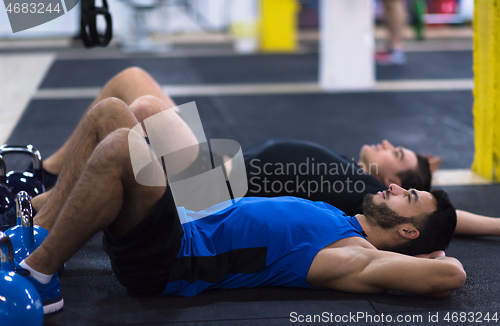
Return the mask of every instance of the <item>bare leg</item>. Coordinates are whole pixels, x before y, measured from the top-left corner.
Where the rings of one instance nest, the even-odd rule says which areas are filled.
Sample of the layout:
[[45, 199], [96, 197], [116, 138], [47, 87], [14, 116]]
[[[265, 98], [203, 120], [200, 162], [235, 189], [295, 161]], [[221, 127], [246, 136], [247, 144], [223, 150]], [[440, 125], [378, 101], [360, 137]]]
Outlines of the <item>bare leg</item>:
[[[120, 128], [131, 128], [139, 123], [127, 105], [119, 99], [109, 98], [98, 103], [82, 120], [75, 136], [75, 142], [61, 171], [60, 180], [52, 190], [36, 217], [35, 224], [51, 230], [63, 206], [76, 183], [88, 159], [100, 141], [112, 132]], [[189, 128], [175, 112], [169, 111], [164, 121], [165, 125], [165, 130], [171, 146], [189, 147], [196, 143], [196, 138]], [[148, 97], [135, 104], [149, 108], [154, 107], [158, 110], [165, 109], [166, 105], [161, 101], [153, 97]], [[192, 147], [193, 151], [185, 157], [184, 165], [188, 166], [196, 157], [198, 153], [197, 148]], [[130, 155], [128, 159], [130, 163]]]
[[457, 224], [455, 234], [459, 235], [468, 236], [500, 236], [500, 218], [489, 217], [475, 214], [460, 210], [457, 210]]
[[[97, 232], [102, 229], [108, 227], [111, 232], [118, 235], [126, 234], [136, 225], [149, 214], [150, 210], [154, 207], [165, 191], [165, 187], [151, 187], [139, 185], [135, 180], [131, 165], [128, 143], [128, 137], [129, 129], [118, 129], [109, 134], [95, 149], [84, 167], [81, 175], [64, 205], [52, 230], [39, 248], [26, 259], [26, 263], [35, 270], [45, 274], [52, 274]], [[55, 197], [60, 206], [62, 202], [62, 197]], [[70, 183], [65, 178], [62, 183]], [[60, 187], [68, 188], [67, 184]]]
[[[78, 125], [75, 129], [72, 134], [59, 150], [44, 160], [44, 168], [46, 171], [56, 175], [60, 173], [63, 165], [76, 139], [79, 130], [82, 126], [83, 121], [85, 117], [92, 108], [104, 99], [113, 97], [121, 100], [133, 109], [132, 103], [140, 97], [147, 95], [151, 95], [159, 99], [164, 102], [167, 108], [175, 107], [175, 104], [169, 96], [163, 92], [160, 86], [147, 72], [140, 68], [132, 67], [125, 70], [112, 78], [102, 89], [100, 93], [89, 107]], [[140, 123], [144, 117], [141, 116], [138, 119]]]
[[407, 13], [405, 3], [403, 0], [382, 0], [385, 11], [385, 23], [387, 27], [389, 33], [388, 42], [389, 52], [395, 49], [402, 50], [402, 43], [404, 30], [406, 26], [407, 22]]
[[76, 131], [75, 138], [77, 141], [70, 150], [69, 154], [71, 157], [64, 166], [59, 177], [65, 182], [58, 182], [52, 190], [50, 195], [36, 217], [35, 223], [49, 230], [50, 230], [61, 208], [77, 181], [80, 175], [84, 165], [99, 142], [103, 139], [111, 132], [122, 127], [127, 127], [131, 128], [138, 123], [128, 107], [120, 100], [112, 98], [99, 102], [86, 116], [81, 122]]
[[[168, 109], [172, 107], [166, 104], [160, 99], [155, 96], [149, 95], [144, 95], [131, 102], [130, 109], [138, 121], [142, 123], [145, 119], [156, 114], [160, 112]], [[182, 121], [182, 119], [176, 119], [176, 121]], [[171, 110], [173, 115], [175, 113]], [[186, 123], [181, 123], [184, 125]]]

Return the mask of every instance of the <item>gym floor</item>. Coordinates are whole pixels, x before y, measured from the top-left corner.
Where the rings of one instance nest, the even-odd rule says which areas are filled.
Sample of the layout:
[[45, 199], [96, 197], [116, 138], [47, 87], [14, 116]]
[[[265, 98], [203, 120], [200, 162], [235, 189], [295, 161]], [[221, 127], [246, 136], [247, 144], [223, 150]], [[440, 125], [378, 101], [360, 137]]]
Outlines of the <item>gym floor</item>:
[[[86, 57], [82, 49], [61, 46], [56, 42], [53, 48], [0, 47], [0, 82], [12, 89], [1, 91], [2, 137], [10, 143], [32, 143], [46, 158], [64, 142], [104, 82], [126, 67], [139, 66], [151, 73], [179, 105], [195, 100], [208, 138], [227, 138], [237, 140], [244, 150], [269, 137], [303, 139], [316, 142], [347, 156], [356, 158], [361, 145], [386, 139], [421, 153], [431, 153], [443, 157], [442, 172], [453, 171], [468, 173], [474, 154], [472, 116], [472, 42], [461, 34], [460, 38], [433, 39], [420, 43], [408, 42], [407, 65], [377, 68], [377, 87], [372, 91], [352, 93], [324, 93], [317, 87], [318, 71], [317, 41], [313, 37], [304, 41], [298, 54], [235, 55], [227, 44], [208, 44], [177, 47], [162, 56], [127, 56], [112, 48], [96, 50]], [[437, 324], [429, 317], [438, 315], [440, 324], [455, 324], [445, 320], [446, 313], [475, 313], [474, 318], [495, 316], [500, 307], [498, 296], [500, 260], [500, 240], [492, 237], [474, 238], [454, 238], [447, 254], [461, 260], [468, 274], [466, 285], [446, 299], [435, 299], [390, 291], [379, 295], [350, 294], [336, 291], [283, 288], [266, 288], [208, 291], [192, 298], [175, 297], [145, 298], [129, 296], [113, 275], [98, 234], [69, 261], [61, 282], [65, 305], [63, 312], [45, 318], [45, 325], [165, 325], [170, 324], [235, 325], [279, 325], [291, 323], [290, 314], [319, 315], [325, 312], [337, 315], [371, 315], [351, 323], [365, 325], [382, 323], [382, 313], [386, 324], [397, 324], [398, 315], [420, 325]], [[500, 216], [500, 185], [473, 185], [462, 177], [434, 187], [446, 189], [457, 208], [492, 216]], [[482, 319], [484, 325], [497, 321]], [[387, 322], [389, 314], [393, 322]]]

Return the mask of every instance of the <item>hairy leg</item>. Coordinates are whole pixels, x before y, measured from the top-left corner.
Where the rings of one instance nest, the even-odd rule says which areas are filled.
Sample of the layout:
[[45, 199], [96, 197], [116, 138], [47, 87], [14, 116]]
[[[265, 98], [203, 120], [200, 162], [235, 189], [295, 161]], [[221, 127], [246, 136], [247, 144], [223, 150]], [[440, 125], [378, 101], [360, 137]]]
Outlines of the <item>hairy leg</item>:
[[[158, 113], [166, 110], [172, 107], [166, 104], [162, 100], [155, 96], [149, 95], [145, 95], [140, 97], [139, 97], [130, 104], [130, 109], [138, 121], [142, 123], [146, 119]], [[185, 125], [187, 128], [187, 124], [181, 119], [174, 118], [174, 115], [177, 115], [174, 110], [170, 110], [171, 111], [167, 114], [172, 116], [170, 119], [175, 119], [176, 123], [179, 123], [179, 125]]]
[[52, 230], [40, 247], [25, 260], [28, 265], [38, 271], [49, 275], [55, 273], [59, 267], [81, 248], [94, 234], [106, 227], [114, 234], [123, 235], [127, 233], [142, 220], [146, 217], [162, 196], [165, 190], [164, 186], [156, 187], [142, 186], [135, 181], [130, 159], [128, 139], [129, 129], [122, 128], [112, 132], [97, 146], [84, 166], [81, 175], [62, 208]]
[[[106, 135], [119, 128], [125, 127], [131, 128], [144, 119], [169, 108], [164, 102], [153, 96], [142, 96], [133, 102], [130, 109], [120, 99], [110, 98], [106, 99], [97, 104], [82, 120], [78, 132], [75, 136], [77, 146], [71, 150], [68, 161], [63, 168], [59, 178], [63, 181], [63, 186], [58, 184], [51, 190], [33, 198], [32, 204], [35, 210], [39, 212], [35, 218], [35, 223], [49, 230], [52, 228], [58, 213], [81, 172], [84, 164], [95, 147]], [[165, 145], [170, 148], [189, 147], [190, 151], [186, 151], [182, 161], [178, 162], [178, 169], [181, 170], [190, 164], [198, 154], [198, 147], [193, 145], [197, 143], [196, 138], [188, 126], [172, 109], [162, 115], [165, 138]], [[42, 207], [47, 203], [47, 208]], [[140, 120], [135, 119], [139, 116]], [[53, 198], [50, 196], [55, 193]]]
[[388, 40], [388, 44], [389, 50], [396, 49], [402, 49], [402, 43], [404, 30], [406, 26], [407, 22], [407, 14], [405, 2], [404, 0], [382, 0], [385, 12], [385, 23], [387, 27], [389, 33]]
[[[104, 99], [113, 97], [121, 100], [133, 109], [132, 105], [134, 101], [143, 96], [149, 95], [157, 98], [165, 104], [165, 108], [170, 108], [176, 106], [172, 99], [166, 94], [162, 90], [160, 86], [147, 72], [140, 68], [136, 67], [131, 67], [118, 74], [108, 81], [99, 94], [89, 107], [72, 134], [59, 150], [44, 160], [44, 168], [46, 171], [56, 175], [60, 173], [63, 165], [76, 139], [79, 129], [81, 129], [83, 121], [92, 108]], [[145, 116], [139, 116], [138, 119], [141, 123]]]
[[[52, 190], [49, 195], [43, 194], [41, 199], [35, 198], [36, 207], [41, 207], [35, 218], [35, 223], [51, 231], [59, 213], [76, 183], [88, 159], [98, 144], [110, 133], [120, 128], [132, 128], [139, 123], [130, 109], [124, 102], [115, 98], [108, 98], [98, 103], [85, 117], [82, 121], [75, 137], [75, 143], [71, 150], [59, 176], [60, 180]], [[177, 172], [181, 171], [195, 160], [198, 154], [198, 147], [196, 138], [187, 125], [173, 110], [167, 110], [161, 117], [164, 146], [171, 149], [184, 148], [189, 148], [184, 154], [181, 160], [177, 161]], [[135, 101], [135, 105], [143, 114], [165, 110], [169, 108], [160, 100], [151, 96], [147, 96]], [[130, 161], [130, 154], [126, 159]]]
[[51, 192], [45, 203], [36, 216], [35, 223], [49, 230], [51, 229], [60, 210], [71, 192], [81, 173], [86, 162], [99, 142], [105, 138], [110, 133], [119, 128], [126, 127], [131, 128], [138, 123], [128, 106], [120, 100], [115, 98], [108, 98], [98, 103], [86, 116], [82, 121], [75, 136], [75, 143], [70, 150], [69, 155], [70, 159], [67, 160], [62, 169], [59, 178], [64, 182], [58, 182]]

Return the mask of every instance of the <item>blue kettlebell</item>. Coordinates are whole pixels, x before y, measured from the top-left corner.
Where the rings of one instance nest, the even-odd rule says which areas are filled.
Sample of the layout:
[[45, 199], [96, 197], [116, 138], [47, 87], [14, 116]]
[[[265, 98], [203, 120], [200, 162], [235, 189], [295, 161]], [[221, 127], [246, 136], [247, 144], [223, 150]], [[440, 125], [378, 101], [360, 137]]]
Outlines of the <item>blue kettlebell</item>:
[[5, 232], [10, 239], [15, 250], [14, 253], [14, 258], [17, 263], [19, 263], [40, 246], [47, 236], [49, 232], [45, 229], [39, 226], [33, 224], [33, 211], [30, 198], [27, 192], [22, 191], [17, 194], [16, 201], [17, 225], [5, 231]]
[[45, 188], [43, 185], [43, 173], [42, 158], [40, 152], [31, 145], [21, 146], [15, 146], [6, 144], [0, 147], [0, 155], [13, 154], [11, 153], [28, 155], [32, 158], [33, 168], [33, 172], [27, 171], [11, 171], [6, 174], [6, 184], [13, 193], [16, 194], [21, 191], [26, 191], [29, 195], [33, 197], [45, 192]]
[[0, 231], [0, 250], [1, 256], [0, 279], [0, 321], [2, 326], [18, 326], [23, 325], [38, 326], [42, 326], [44, 317], [42, 300], [39, 294], [33, 285], [22, 276], [15, 272], [14, 254], [12, 244], [8, 236], [4, 233]]
[[15, 203], [13, 194], [7, 186], [6, 183], [6, 166], [2, 156], [0, 154], [0, 214], [2, 214], [11, 209]]

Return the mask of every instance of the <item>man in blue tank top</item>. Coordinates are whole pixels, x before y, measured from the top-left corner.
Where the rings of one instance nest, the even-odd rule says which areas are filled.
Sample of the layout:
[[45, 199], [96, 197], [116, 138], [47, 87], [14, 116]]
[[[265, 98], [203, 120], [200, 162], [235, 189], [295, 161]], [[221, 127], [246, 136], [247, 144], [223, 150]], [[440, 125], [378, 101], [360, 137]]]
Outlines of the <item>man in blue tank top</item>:
[[[118, 280], [131, 291], [154, 295], [166, 294], [190, 296], [211, 288], [229, 288], [271, 285], [323, 288], [362, 293], [377, 293], [390, 289], [442, 297], [451, 293], [465, 283], [465, 273], [459, 261], [444, 254], [456, 226], [456, 214], [445, 193], [441, 191], [429, 192], [403, 189], [394, 184], [389, 185], [389, 189], [365, 196], [362, 214], [347, 216], [334, 207], [324, 203], [289, 197], [275, 198], [246, 198], [230, 206], [208, 208], [208, 212], [193, 212], [176, 208], [165, 177], [163, 186], [143, 186], [136, 181], [130, 157], [129, 131], [140, 123], [127, 104], [115, 97], [98, 102], [77, 127], [58, 181], [35, 218], [35, 224], [50, 230], [47, 239], [20, 265], [31, 273], [30, 279], [41, 293], [45, 306], [60, 298], [56, 271], [88, 240], [100, 230], [104, 230], [103, 244]], [[167, 125], [177, 127], [164, 129], [172, 146], [185, 148], [197, 140], [185, 128], [179, 116], [169, 110], [166, 114]], [[196, 160], [198, 148], [192, 147], [178, 167], [180, 173]], [[167, 105], [158, 99], [150, 97], [148, 108]], [[158, 161], [152, 161], [157, 171], [164, 171]], [[47, 292], [58, 294], [52, 298]], [[421, 256], [412, 257], [401, 253]]]
[[[446, 248], [450, 240], [456, 220], [452, 208], [443, 192], [436, 192], [434, 196], [426, 192], [408, 191], [391, 184], [390, 191], [366, 198], [365, 205], [367, 215], [349, 216], [329, 204], [292, 197], [264, 198], [246, 198], [226, 208], [224, 204], [216, 205], [205, 211], [196, 213], [179, 209], [180, 220], [184, 221], [179, 250], [168, 271], [169, 277], [163, 294], [191, 296], [210, 288], [232, 288], [261, 286], [332, 287], [322, 279], [332, 272], [324, 270], [326, 261], [337, 262], [335, 250], [329, 250], [330, 246], [337, 247], [343, 240], [371, 248], [370, 243], [380, 249], [394, 250], [412, 253], [432, 252]], [[424, 239], [427, 232], [421, 221], [428, 213], [433, 220], [426, 228], [439, 228], [436, 239], [425, 239], [425, 243], [406, 241], [419, 238], [418, 225]], [[411, 211], [407, 216], [421, 216], [406, 219], [395, 214], [392, 208]], [[115, 270], [125, 271], [126, 266], [121, 267], [119, 262], [115, 262]], [[106, 250], [110, 256], [114, 254], [113, 247], [106, 245]], [[442, 207], [433, 215], [438, 201]], [[107, 232], [104, 243], [113, 236]], [[144, 286], [136, 284], [138, 291]], [[125, 275], [126, 283], [131, 280]], [[207, 217], [199, 219], [200, 214]]]
[[[108, 99], [101, 102], [90, 112], [77, 132], [75, 143], [61, 172], [61, 177], [35, 219], [35, 224], [50, 231], [43, 244], [20, 264], [32, 274], [29, 278], [41, 294], [44, 304], [53, 305], [55, 300], [60, 300], [57, 309], [63, 308], [56, 271], [92, 237], [100, 230], [104, 230], [103, 245], [110, 258], [113, 270], [119, 282], [132, 292], [154, 295], [194, 295], [208, 289], [264, 286], [268, 285], [331, 289], [362, 293], [377, 293], [390, 289], [440, 297], [449, 295], [464, 284], [466, 275], [459, 261], [444, 254], [453, 234], [456, 223], [456, 212], [443, 191], [428, 192], [403, 189], [392, 183], [388, 190], [365, 196], [364, 213], [349, 217], [329, 204], [290, 197], [266, 198], [245, 198], [231, 205], [211, 207], [206, 211], [194, 212], [176, 208], [165, 174], [161, 176], [164, 186], [143, 186], [136, 181], [130, 157], [130, 132], [138, 123], [128, 106], [118, 99]], [[120, 128], [91, 121], [99, 118], [108, 113], [121, 122]], [[170, 129], [173, 144], [190, 140], [178, 130]], [[185, 166], [189, 166], [198, 155], [189, 152], [183, 157]], [[151, 161], [157, 171], [164, 171], [159, 161]], [[413, 257], [399, 253], [422, 255]], [[176, 120], [178, 116], [173, 114], [170, 118]]]

